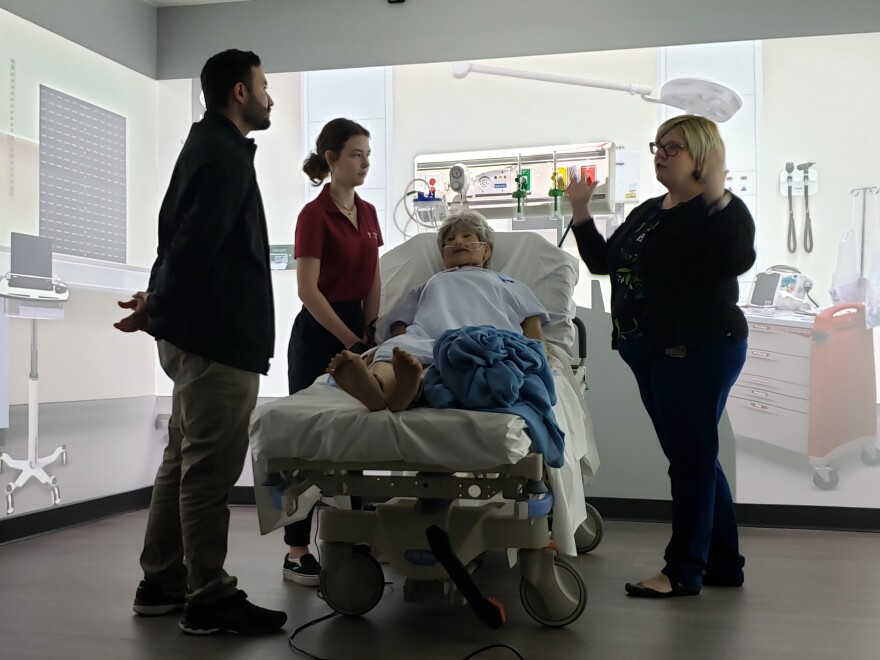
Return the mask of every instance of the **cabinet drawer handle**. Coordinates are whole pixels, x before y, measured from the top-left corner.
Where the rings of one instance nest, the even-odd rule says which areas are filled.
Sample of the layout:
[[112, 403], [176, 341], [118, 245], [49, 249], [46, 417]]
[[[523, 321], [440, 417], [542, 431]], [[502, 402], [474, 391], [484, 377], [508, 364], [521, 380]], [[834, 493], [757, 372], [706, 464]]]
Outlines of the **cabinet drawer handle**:
[[770, 330], [770, 326], [765, 324], [752, 324], [752, 327], [757, 330], [761, 330], [768, 331]]
[[753, 350], [750, 351], [750, 354], [756, 357], [768, 358], [770, 357], [770, 353], [765, 351]]
[[751, 393], [756, 396], [765, 397], [765, 398], [769, 396], [769, 393], [759, 390], [753, 389], [752, 388]]
[[750, 402], [750, 406], [754, 409], [758, 410], [765, 411], [769, 409], [769, 407], [760, 403]]
[[765, 378], [753, 376], [751, 377], [750, 378], [751, 382], [756, 383], [769, 385], [770, 384], [770, 380]]
[[812, 331], [810, 330], [789, 328], [784, 328], [784, 332], [791, 334], [793, 334], [804, 337], [812, 337]]

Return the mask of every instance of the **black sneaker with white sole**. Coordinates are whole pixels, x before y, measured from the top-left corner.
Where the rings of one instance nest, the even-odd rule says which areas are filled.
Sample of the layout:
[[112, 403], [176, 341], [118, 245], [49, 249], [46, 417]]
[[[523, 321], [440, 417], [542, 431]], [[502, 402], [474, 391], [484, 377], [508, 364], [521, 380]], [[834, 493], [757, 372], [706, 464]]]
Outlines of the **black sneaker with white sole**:
[[195, 635], [206, 635], [218, 633], [229, 633], [245, 635], [256, 635], [273, 633], [282, 628], [288, 619], [285, 612], [271, 610], [259, 607], [249, 602], [245, 591], [239, 591], [232, 595], [212, 603], [186, 602], [179, 624], [180, 629], [185, 633]]
[[284, 560], [283, 571], [283, 578], [303, 586], [315, 587], [319, 585], [319, 581], [321, 570], [321, 566], [312, 554], [305, 554], [297, 560], [292, 560], [286, 555]]
[[158, 584], [142, 579], [137, 589], [133, 607], [134, 612], [142, 616], [158, 616], [168, 614], [183, 609], [185, 602], [185, 593], [181, 591], [176, 593], [166, 593]]

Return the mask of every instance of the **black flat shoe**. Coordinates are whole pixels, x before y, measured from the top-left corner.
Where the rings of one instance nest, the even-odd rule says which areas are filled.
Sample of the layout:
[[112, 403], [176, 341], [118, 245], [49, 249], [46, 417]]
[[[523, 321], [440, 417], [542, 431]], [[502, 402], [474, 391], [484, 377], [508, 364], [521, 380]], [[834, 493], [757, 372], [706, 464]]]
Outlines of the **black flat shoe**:
[[672, 590], [669, 592], [661, 592], [646, 586], [641, 582], [633, 584], [626, 582], [625, 589], [628, 595], [633, 597], [658, 599], [663, 598], [698, 595], [701, 588], [698, 586], [686, 585], [679, 583], [672, 584]]

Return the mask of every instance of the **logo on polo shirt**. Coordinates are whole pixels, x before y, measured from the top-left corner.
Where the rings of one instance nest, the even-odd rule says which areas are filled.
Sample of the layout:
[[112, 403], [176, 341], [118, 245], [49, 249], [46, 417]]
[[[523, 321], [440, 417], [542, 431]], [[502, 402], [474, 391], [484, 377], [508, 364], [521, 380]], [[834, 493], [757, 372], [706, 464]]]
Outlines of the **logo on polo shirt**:
[[378, 240], [378, 232], [374, 232], [368, 231], [367, 234], [368, 238], [375, 239], [373, 240]]

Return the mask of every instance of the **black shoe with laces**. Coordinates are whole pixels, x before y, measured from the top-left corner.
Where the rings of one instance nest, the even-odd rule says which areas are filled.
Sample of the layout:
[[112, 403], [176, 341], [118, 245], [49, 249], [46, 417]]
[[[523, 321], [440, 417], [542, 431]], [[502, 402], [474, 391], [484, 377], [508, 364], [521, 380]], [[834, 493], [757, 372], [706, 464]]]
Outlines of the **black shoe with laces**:
[[284, 560], [283, 569], [283, 578], [303, 586], [317, 587], [319, 584], [321, 569], [320, 565], [313, 555], [309, 554], [305, 554], [297, 560], [292, 560], [286, 555]]
[[186, 634], [205, 635], [223, 632], [246, 635], [256, 635], [273, 633], [282, 628], [287, 620], [286, 612], [270, 610], [256, 606], [249, 602], [245, 591], [239, 591], [232, 595], [211, 603], [186, 602], [178, 627]]
[[181, 610], [185, 603], [185, 593], [182, 591], [174, 593], [167, 593], [156, 583], [142, 579], [137, 589], [133, 607], [134, 612], [142, 616], [158, 616]]

